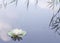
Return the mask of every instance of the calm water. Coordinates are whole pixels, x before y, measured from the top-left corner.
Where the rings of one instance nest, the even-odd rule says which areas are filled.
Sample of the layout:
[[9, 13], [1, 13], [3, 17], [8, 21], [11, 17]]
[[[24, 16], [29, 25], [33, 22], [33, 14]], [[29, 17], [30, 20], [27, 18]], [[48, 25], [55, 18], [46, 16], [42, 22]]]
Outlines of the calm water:
[[27, 35], [23, 38], [24, 39], [19, 42], [17, 40], [16, 42], [12, 40], [8, 41], [9, 42], [4, 42], [4, 41], [0, 39], [0, 43], [59, 43], [60, 41], [60, 36], [54, 32], [54, 31], [49, 28], [49, 22], [52, 16], [52, 11], [49, 9], [39, 8], [41, 7], [30, 6], [28, 10], [27, 11], [26, 6], [17, 6], [16, 8], [11, 6], [12, 7], [8, 7], [5, 9], [1, 9], [0, 12], [0, 21], [2, 21], [6, 23], [7, 23], [13, 27], [11, 28], [20, 28], [26, 31], [27, 33]]

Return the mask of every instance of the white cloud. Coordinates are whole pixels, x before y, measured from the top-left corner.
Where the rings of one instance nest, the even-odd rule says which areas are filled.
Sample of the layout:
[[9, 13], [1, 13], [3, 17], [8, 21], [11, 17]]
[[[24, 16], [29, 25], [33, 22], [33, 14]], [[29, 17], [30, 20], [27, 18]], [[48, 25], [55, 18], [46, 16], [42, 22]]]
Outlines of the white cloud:
[[2, 39], [4, 41], [9, 41], [10, 39], [10, 38], [7, 34], [8, 31], [12, 29], [10, 25], [6, 23], [2, 22], [0, 22], [0, 39]]
[[[43, 8], [47, 8], [47, 1], [49, 0], [38, 0], [38, 7]], [[31, 5], [36, 3], [36, 0], [29, 0]]]
[[[46, 9], [50, 9], [48, 5], [48, 1], [52, 1], [50, 0], [38, 0], [38, 2], [37, 6], [40, 8]], [[31, 4], [35, 4], [36, 0], [30, 0], [30, 4], [33, 5]], [[57, 10], [59, 6], [55, 6], [55, 12]], [[57, 3], [57, 2], [56, 1], [56, 3]]]
[[48, 3], [44, 1], [39, 1], [38, 6], [38, 7], [43, 8], [49, 8], [47, 7]]

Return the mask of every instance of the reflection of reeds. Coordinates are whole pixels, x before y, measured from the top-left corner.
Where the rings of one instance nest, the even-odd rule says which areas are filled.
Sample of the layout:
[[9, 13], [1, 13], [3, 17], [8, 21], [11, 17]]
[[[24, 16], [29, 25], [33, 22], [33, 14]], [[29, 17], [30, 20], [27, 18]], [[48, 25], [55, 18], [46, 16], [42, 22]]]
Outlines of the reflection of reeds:
[[60, 24], [59, 26], [60, 22], [60, 17], [56, 17], [56, 20], [53, 19], [53, 20], [50, 25], [52, 28], [50, 29], [55, 29], [55, 33], [56, 32], [60, 29]]
[[16, 0], [16, 5], [17, 7], [18, 0]]
[[7, 2], [4, 0], [3, 1], [3, 5], [5, 9], [7, 6]]
[[[6, 9], [7, 5], [13, 4], [11, 3], [15, 3], [16, 7], [17, 6], [18, 0], [13, 0], [9, 2], [5, 0], [3, 0], [3, 5]], [[27, 0], [26, 1], [27, 5], [26, 3], [27, 9], [29, 6], [30, 2], [31, 1]], [[35, 5], [39, 4], [38, 3], [38, 0], [35, 0]], [[24, 1], [25, 0], [23, 0], [23, 1]]]
[[48, 2], [48, 6], [53, 9], [54, 7], [54, 2]]
[[38, 0], [36, 0], [35, 6], [36, 5], [38, 4]]
[[53, 20], [60, 11], [60, 7], [56, 14], [52, 16], [49, 26], [50, 26]]
[[16, 1], [17, 0], [12, 0], [10, 3], [10, 4]]
[[[60, 24], [60, 17], [57, 17], [57, 15], [59, 13], [59, 9], [56, 14], [52, 17], [49, 25], [51, 27], [51, 29], [55, 29], [55, 32], [57, 32], [60, 35], [60, 33], [58, 31], [60, 29], [60, 25], [59, 24]], [[56, 17], [56, 18], [55, 17]], [[54, 20], [55, 19], [55, 20]]]
[[51, 20], [49, 25], [50, 27], [50, 23], [51, 24], [53, 20], [60, 11], [60, 7], [56, 14], [52, 16]]
[[[27, 0], [27, 8], [28, 8], [30, 3], [29, 0]], [[35, 5], [39, 4], [38, 3], [38, 0], [34, 0], [36, 1]]]
[[[29, 0], [27, 0], [27, 8], [28, 8], [30, 3]], [[38, 4], [38, 0], [36, 0], [35, 6], [36, 5]]]
[[17, 6], [18, 0], [13, 0], [10, 2], [9, 3], [5, 0], [3, 0], [3, 4], [4, 8], [8, 7], [6, 6], [13, 3], [15, 3], [16, 7]]
[[27, 9], [29, 6], [29, 0], [27, 0]]
[[[59, 9], [55, 15], [53, 15], [53, 17], [51, 19], [49, 26], [52, 27], [53, 30], [54, 28], [56, 33], [58, 29], [59, 31], [60, 27], [59, 25], [60, 23], [60, 17], [57, 17], [57, 13], [58, 14], [60, 10]], [[55, 18], [56, 16], [56, 20], [54, 20]]]
[[[58, 10], [54, 15], [54, 7], [57, 7], [55, 5], [55, 1], [57, 0], [53, 0], [53, 1], [48, 2], [49, 7], [53, 9], [53, 15], [50, 22], [49, 27], [50, 25], [51, 29], [55, 29], [55, 33], [56, 31], [59, 35], [60, 33], [58, 31], [60, 28], [60, 24], [59, 26], [60, 22], [60, 17], [57, 15], [60, 11], [60, 6]], [[57, 16], [58, 16], [58, 17], [57, 18]], [[54, 20], [55, 19], [57, 20]], [[60, 0], [59, 0], [59, 1], [60, 1]]]
[[15, 3], [17, 7], [18, 0], [12, 0], [10, 3], [10, 4], [15, 2]]

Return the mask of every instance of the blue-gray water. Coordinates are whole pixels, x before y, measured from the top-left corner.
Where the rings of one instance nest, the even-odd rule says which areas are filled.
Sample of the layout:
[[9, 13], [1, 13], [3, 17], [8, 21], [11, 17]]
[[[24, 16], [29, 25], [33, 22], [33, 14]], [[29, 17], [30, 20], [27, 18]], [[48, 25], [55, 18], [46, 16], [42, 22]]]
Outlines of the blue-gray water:
[[5, 42], [1, 40], [0, 39], [0, 43], [60, 43], [60, 36], [54, 32], [54, 31], [49, 28], [49, 22], [52, 16], [52, 11], [48, 9], [38, 8], [40, 7], [30, 6], [27, 11], [26, 6], [17, 6], [16, 8], [11, 6], [12, 7], [8, 7], [4, 9], [1, 9], [0, 12], [0, 21], [3, 21], [9, 24], [14, 28], [20, 28], [26, 31], [27, 33], [27, 35], [22, 39], [24, 40], [19, 41], [21, 42], [10, 40], [12, 41], [6, 42]]

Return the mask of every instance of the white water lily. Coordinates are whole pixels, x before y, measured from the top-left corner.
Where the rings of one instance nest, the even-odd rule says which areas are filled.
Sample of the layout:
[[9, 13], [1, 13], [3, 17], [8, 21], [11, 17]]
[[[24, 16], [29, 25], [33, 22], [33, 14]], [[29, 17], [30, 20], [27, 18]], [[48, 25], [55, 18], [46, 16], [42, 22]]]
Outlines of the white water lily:
[[14, 36], [12, 35], [17, 35], [18, 37], [22, 37], [26, 35], [26, 31], [24, 31], [21, 29], [15, 29], [9, 32], [8, 33], [9, 36], [12, 37]]

